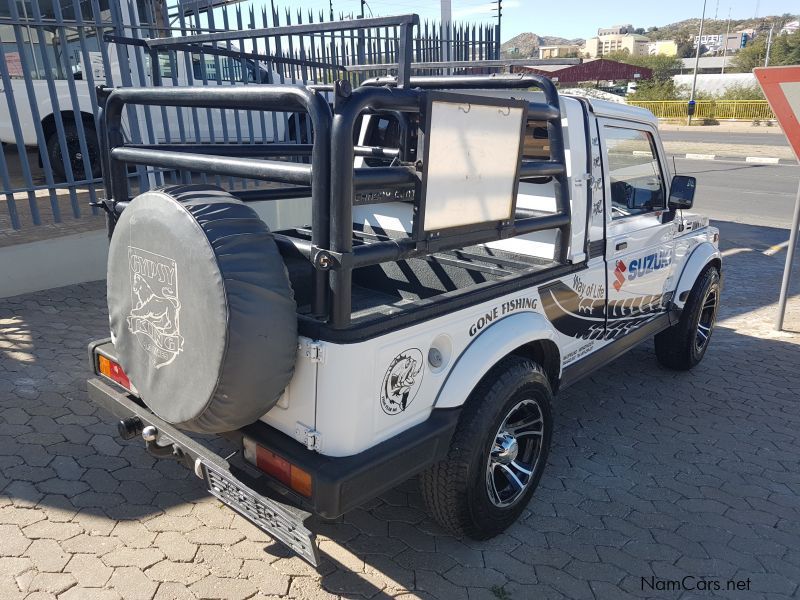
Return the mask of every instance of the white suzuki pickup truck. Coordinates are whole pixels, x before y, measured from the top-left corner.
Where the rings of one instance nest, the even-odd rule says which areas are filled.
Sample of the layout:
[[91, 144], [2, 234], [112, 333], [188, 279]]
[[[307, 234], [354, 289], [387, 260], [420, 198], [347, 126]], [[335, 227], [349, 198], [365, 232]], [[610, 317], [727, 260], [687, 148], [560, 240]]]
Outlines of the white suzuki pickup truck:
[[[553, 434], [552, 404], [560, 390], [643, 342], [655, 337], [654, 363], [685, 371], [699, 364], [708, 348], [720, 300], [721, 264], [717, 231], [704, 217], [691, 213], [696, 180], [672, 173], [652, 114], [642, 109], [559, 94], [548, 78], [529, 75], [411, 77], [401, 69], [400, 75], [367, 81], [355, 90], [342, 80], [332, 84], [333, 109], [319, 88], [271, 85], [240, 88], [113, 89], [104, 102], [107, 208], [111, 233], [108, 272], [109, 338], [91, 344], [90, 398], [116, 415], [122, 438], [142, 438], [151, 453], [183, 462], [204, 481], [210, 493], [315, 564], [318, 558], [310, 515], [334, 518], [416, 475], [431, 516], [453, 533], [483, 540], [498, 534], [518, 519], [544, 474]], [[174, 106], [224, 106], [307, 113], [313, 125], [313, 141], [294, 150], [311, 161], [291, 161], [286, 145], [235, 156], [211, 144], [136, 147], [119, 135], [120, 115], [128, 103]], [[189, 182], [129, 196], [125, 175], [128, 163], [261, 179], [281, 185], [235, 192]], [[302, 218], [295, 224], [264, 222], [262, 207], [276, 202], [297, 204]], [[223, 458], [191, 432], [225, 436], [235, 449]]]

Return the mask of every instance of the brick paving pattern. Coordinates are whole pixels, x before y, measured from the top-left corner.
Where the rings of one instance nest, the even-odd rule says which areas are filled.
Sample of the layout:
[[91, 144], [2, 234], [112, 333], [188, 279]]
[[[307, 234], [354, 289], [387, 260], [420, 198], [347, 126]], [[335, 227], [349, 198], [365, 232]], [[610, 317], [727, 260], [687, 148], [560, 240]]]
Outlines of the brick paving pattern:
[[[103, 283], [72, 286], [0, 301], [0, 599], [75, 600], [220, 598], [231, 599], [299, 598], [596, 599], [711, 597], [713, 592], [649, 591], [641, 578], [659, 585], [688, 576], [722, 584], [718, 597], [785, 598], [800, 594], [800, 409], [800, 334], [771, 331], [783, 254], [769, 257], [757, 252], [740, 252], [727, 259], [721, 319], [706, 360], [689, 375], [659, 369], [648, 343], [562, 393], [556, 409], [555, 444], [541, 486], [524, 517], [505, 534], [487, 542], [461, 541], [443, 533], [423, 512], [415, 482], [407, 482], [335, 523], [316, 524], [325, 563], [316, 571], [206, 494], [201, 482], [177, 464], [147, 456], [140, 441], [127, 443], [116, 438], [114, 420], [88, 402], [85, 391], [87, 341], [107, 335]], [[795, 297], [786, 325], [800, 331], [800, 305]], [[751, 590], [734, 594], [724, 591], [729, 580], [739, 580]]]

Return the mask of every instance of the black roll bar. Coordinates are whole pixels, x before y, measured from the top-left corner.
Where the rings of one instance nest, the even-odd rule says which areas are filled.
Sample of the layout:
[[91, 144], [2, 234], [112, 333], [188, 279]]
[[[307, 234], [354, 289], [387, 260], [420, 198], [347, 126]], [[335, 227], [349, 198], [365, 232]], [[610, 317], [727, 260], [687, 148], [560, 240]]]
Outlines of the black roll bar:
[[[128, 201], [127, 170], [121, 120], [125, 104], [256, 110], [269, 110], [281, 112], [306, 112], [309, 116], [314, 133], [311, 164], [308, 175], [302, 175], [295, 163], [273, 161], [260, 172], [263, 179], [269, 169], [269, 178], [278, 177], [290, 183], [310, 183], [312, 200], [312, 236], [314, 243], [322, 247], [328, 247], [330, 242], [330, 188], [331, 110], [326, 100], [318, 93], [302, 86], [284, 85], [255, 85], [236, 87], [191, 87], [119, 88], [100, 92], [105, 99], [101, 121], [104, 125], [103, 135], [108, 152], [103, 154], [103, 171], [105, 187], [110, 197], [112, 219], [116, 212], [116, 203]], [[327, 315], [328, 291], [328, 274], [323, 270], [316, 270], [313, 283], [312, 312], [317, 318]], [[164, 151], [160, 155], [160, 166], [186, 170], [186, 153]], [[230, 159], [227, 167], [231, 173], [241, 166], [243, 158]], [[136, 149], [128, 149], [127, 158], [137, 158]], [[210, 160], [207, 156], [195, 155], [194, 160]], [[247, 170], [258, 169], [252, 164], [246, 166]], [[151, 158], [152, 152], [140, 151]], [[108, 229], [113, 233], [113, 222]], [[145, 164], [152, 164], [149, 158]]]
[[[336, 104], [331, 136], [332, 143], [331, 156], [331, 196], [335, 205], [331, 211], [330, 230], [330, 252], [334, 255], [349, 255], [352, 251], [352, 200], [355, 191], [353, 162], [355, 157], [353, 143], [356, 122], [367, 108], [374, 110], [396, 110], [406, 112], [419, 112], [423, 93], [418, 90], [384, 88], [358, 88], [349, 96]], [[331, 324], [335, 327], [344, 327], [349, 324], [351, 312], [352, 266], [342, 264], [343, 268], [333, 270], [330, 283], [332, 298]], [[320, 267], [319, 260], [330, 260], [322, 247], [313, 261]], [[383, 172], [397, 171], [402, 168], [390, 167]], [[409, 171], [402, 167], [403, 172]]]
[[[416, 15], [331, 23], [319, 23], [259, 30], [217, 32], [179, 38], [165, 38], [146, 42], [150, 49], [195, 47], [199, 44], [259, 36], [270, 37], [377, 27], [399, 26], [399, 75], [372, 79], [353, 91], [346, 82], [336, 82], [333, 86], [257, 85], [234, 87], [205, 87], [103, 88], [98, 93], [103, 100], [101, 135], [108, 151], [101, 154], [112, 227], [114, 218], [129, 203], [126, 165], [132, 163], [185, 171], [195, 171], [288, 183], [293, 187], [234, 191], [242, 201], [259, 201], [312, 196], [312, 222], [309, 240], [308, 229], [274, 234], [279, 245], [293, 248], [310, 260], [314, 268], [311, 304], [312, 317], [327, 318], [333, 328], [349, 327], [352, 309], [352, 269], [420, 256], [537, 231], [557, 229], [559, 237], [554, 261], [565, 263], [570, 239], [570, 214], [560, 104], [556, 89], [548, 79], [539, 75], [439, 76], [411, 77], [413, 27], [419, 23]], [[518, 209], [512, 220], [489, 224], [478, 230], [460, 230], [429, 238], [417, 224], [421, 203], [421, 162], [410, 163], [408, 149], [359, 146], [354, 143], [355, 128], [362, 114], [392, 113], [409, 126], [409, 114], [424, 112], [430, 100], [427, 90], [482, 89], [525, 89], [537, 87], [544, 93], [544, 102], [528, 103], [527, 121], [547, 121], [550, 160], [522, 160], [518, 175], [520, 179], [552, 177], [555, 181], [556, 212], [548, 214]], [[312, 144], [124, 144], [121, 123], [122, 111], [127, 104], [308, 113], [314, 134]], [[408, 190], [415, 194], [399, 198], [415, 204], [415, 224], [408, 238], [354, 243], [353, 205], [396, 201], [395, 192]], [[393, 161], [390, 166], [354, 168], [355, 156], [374, 157]], [[311, 165], [264, 158], [288, 156], [307, 156], [311, 153]], [[335, 92], [333, 113], [322, 91]]]

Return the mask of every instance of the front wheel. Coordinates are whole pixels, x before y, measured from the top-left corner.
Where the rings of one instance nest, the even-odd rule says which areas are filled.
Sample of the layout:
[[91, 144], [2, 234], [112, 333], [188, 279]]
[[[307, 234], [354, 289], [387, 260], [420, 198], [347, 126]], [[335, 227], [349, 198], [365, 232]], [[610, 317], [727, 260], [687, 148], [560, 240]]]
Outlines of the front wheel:
[[716, 320], [721, 290], [719, 271], [713, 266], [706, 269], [697, 279], [684, 306], [679, 322], [655, 336], [655, 347], [657, 358], [661, 364], [668, 368], [676, 370], [689, 370], [698, 364], [703, 358], [708, 347]]
[[547, 459], [552, 436], [551, 402], [553, 395], [549, 380], [539, 365], [522, 357], [510, 356], [498, 363], [473, 391], [465, 404], [446, 459], [434, 465], [420, 474], [420, 488], [429, 512], [440, 525], [457, 535], [465, 535], [474, 539], [488, 539], [502, 532], [516, 520], [528, 503], [541, 478]]

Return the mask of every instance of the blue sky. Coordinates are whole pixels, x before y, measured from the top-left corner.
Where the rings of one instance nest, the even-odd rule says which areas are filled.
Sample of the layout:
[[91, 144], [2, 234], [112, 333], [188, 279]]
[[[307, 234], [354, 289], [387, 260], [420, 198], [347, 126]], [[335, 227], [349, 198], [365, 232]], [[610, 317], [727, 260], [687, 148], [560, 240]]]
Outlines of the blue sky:
[[[573, 38], [578, 37], [587, 38], [595, 34], [597, 28], [630, 23], [637, 27], [662, 25], [692, 17], [700, 18], [703, 0], [640, 0], [636, 2], [629, 0], [573, 0], [569, 3], [538, 0], [503, 0], [502, 41], [504, 41], [522, 32], [533, 31], [540, 34]], [[713, 19], [715, 12], [719, 19], [726, 19], [730, 8], [731, 18], [749, 18], [756, 16], [790, 13], [796, 14], [800, 7], [797, 0], [707, 0], [707, 17]], [[440, 4], [439, 0], [367, 0], [367, 17], [370, 8], [375, 16], [415, 12], [423, 18], [439, 18]], [[453, 20], [468, 20], [472, 22], [487, 22], [493, 20], [492, 4], [483, 0], [452, 0]], [[312, 8], [317, 12], [321, 9], [328, 13], [328, 0], [304, 0], [298, 2], [275, 0], [279, 6], [302, 6], [307, 9]], [[335, 15], [341, 12], [359, 14], [360, 0], [333, 0]], [[250, 0], [254, 5], [259, 6], [265, 0]]]

